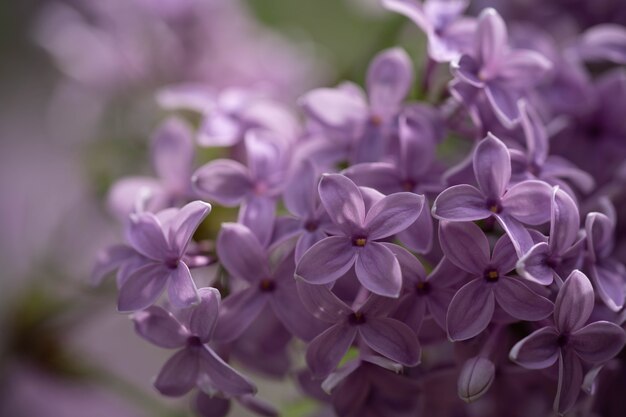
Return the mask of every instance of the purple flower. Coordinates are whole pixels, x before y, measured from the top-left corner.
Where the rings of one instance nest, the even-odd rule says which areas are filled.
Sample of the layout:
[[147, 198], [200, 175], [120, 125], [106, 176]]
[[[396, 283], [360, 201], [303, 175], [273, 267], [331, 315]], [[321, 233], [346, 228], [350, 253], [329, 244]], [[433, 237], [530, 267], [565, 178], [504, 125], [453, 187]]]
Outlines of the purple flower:
[[478, 89], [483, 90], [491, 106], [499, 120], [506, 126], [513, 126], [519, 118], [518, 101], [528, 89], [536, 85], [553, 65], [546, 58], [537, 52], [529, 50], [511, 50], [508, 44], [508, 36], [506, 24], [498, 13], [493, 9], [488, 8], [482, 11], [479, 17], [475, 40], [475, 49], [472, 54], [465, 54], [451, 64], [456, 78]]
[[550, 285], [555, 277], [560, 281], [578, 267], [582, 258], [582, 251], [585, 240], [579, 237], [580, 225], [579, 211], [576, 204], [570, 196], [558, 187], [554, 187], [552, 196], [551, 211], [550, 234], [547, 242], [541, 242], [535, 245], [518, 261], [517, 270], [520, 275], [528, 280], [543, 285]]
[[[231, 399], [218, 396], [210, 396], [199, 390], [193, 402], [193, 409], [200, 417], [224, 417], [228, 415], [231, 410]], [[233, 398], [238, 404], [244, 407], [248, 410], [258, 415], [266, 417], [279, 417], [279, 412], [275, 408], [266, 402], [248, 393], [247, 395], [237, 396]]]
[[486, 328], [492, 319], [496, 305], [515, 318], [522, 320], [536, 321], [549, 316], [553, 309], [553, 303], [533, 291], [519, 279], [507, 275], [515, 266], [517, 258], [509, 237], [505, 235], [497, 241], [491, 255], [489, 241], [482, 231], [473, 223], [453, 223], [444, 221], [440, 223], [440, 243], [446, 257], [451, 262], [471, 275], [472, 280], [461, 288], [454, 296], [449, 305], [446, 321], [449, 339], [453, 341], [465, 340], [476, 336]]
[[195, 387], [208, 391], [218, 391], [228, 395], [244, 395], [256, 392], [255, 386], [246, 378], [233, 369], [216, 354], [207, 344], [211, 341], [218, 317], [220, 298], [219, 292], [212, 288], [204, 288], [200, 291], [200, 302], [189, 316], [189, 321], [183, 324], [169, 312], [157, 306], [153, 306], [144, 311], [134, 313], [133, 319], [137, 333], [143, 338], [160, 347], [171, 349], [180, 349], [164, 365], [154, 383], [159, 392], [168, 396], [182, 396]]
[[128, 177], [117, 182], [112, 186], [108, 198], [108, 204], [112, 212], [120, 218], [125, 219], [135, 208], [142, 198], [148, 198], [147, 207], [150, 211], [157, 211], [178, 204], [186, 199], [191, 193], [191, 174], [195, 153], [191, 127], [184, 120], [174, 117], [169, 117], [157, 130], [152, 136], [151, 155], [152, 164], [158, 178], [144, 177]]
[[198, 301], [197, 290], [185, 260], [186, 251], [194, 233], [211, 209], [209, 204], [196, 200], [180, 209], [168, 209], [155, 214], [144, 212], [132, 214], [127, 229], [127, 239], [130, 245], [142, 258], [141, 263], [125, 280], [119, 291], [118, 310], [124, 312], [141, 310], [153, 304], [167, 285], [170, 303], [178, 308], [188, 307]]
[[388, 297], [397, 297], [401, 291], [402, 280], [399, 263], [392, 252], [383, 244], [377, 241], [386, 238], [402, 231], [415, 222], [423, 207], [424, 197], [411, 193], [396, 193], [385, 197], [374, 203], [366, 213], [364, 197], [358, 187], [345, 176], [337, 174], [327, 174], [322, 177], [319, 186], [320, 199], [336, 229], [333, 236], [327, 237], [313, 245], [302, 257], [296, 268], [296, 274], [308, 283], [320, 285], [332, 283], [346, 273], [354, 264], [357, 277], [360, 283], [371, 292]]
[[427, 0], [422, 4], [416, 0], [382, 0], [384, 7], [390, 10], [404, 15], [412, 20], [416, 25], [422, 29], [428, 38], [428, 53], [431, 59], [438, 62], [447, 62], [457, 59], [463, 53], [468, 53], [471, 47], [476, 26], [474, 18], [463, 18], [462, 15], [468, 4], [469, 0]]
[[293, 254], [289, 253], [272, 269], [270, 265], [269, 255], [257, 238], [246, 226], [234, 223], [227, 223], [222, 226], [217, 243], [219, 260], [233, 278], [249, 285], [245, 288], [230, 294], [223, 303], [215, 336], [216, 341], [228, 342], [235, 340], [255, 321], [263, 309], [269, 306], [287, 329], [293, 334], [305, 340], [309, 340], [316, 336], [323, 328], [302, 306], [298, 294], [294, 277], [295, 264]]
[[270, 241], [275, 218], [276, 200], [282, 188], [287, 167], [288, 143], [270, 132], [255, 129], [247, 134], [245, 140], [247, 159], [247, 166], [230, 159], [217, 159], [199, 168], [194, 174], [192, 178], [194, 189], [199, 196], [229, 207], [240, 205], [239, 221], [254, 231], [261, 242], [266, 246]]
[[626, 268], [611, 256], [615, 243], [615, 219], [602, 213], [593, 212], [588, 214], [585, 222], [586, 238], [587, 243], [585, 268], [589, 274], [600, 299], [613, 311], [620, 311], [624, 305]]
[[523, 181], [509, 187], [511, 172], [510, 154], [506, 146], [495, 136], [489, 134], [476, 148], [473, 157], [474, 172], [479, 188], [465, 184], [453, 186], [443, 191], [435, 200], [432, 210], [433, 216], [441, 220], [456, 221], [471, 221], [485, 219], [494, 216], [509, 236], [519, 256], [525, 254], [533, 244], [531, 236], [523, 224], [537, 225], [549, 221], [551, 188], [545, 182], [534, 180]]
[[591, 61], [606, 60], [619, 64], [626, 64], [626, 30], [623, 26], [615, 24], [602, 24], [593, 27], [584, 32], [581, 36], [577, 46], [578, 54], [585, 60]]
[[376, 352], [391, 360], [406, 366], [416, 366], [419, 362], [421, 349], [415, 333], [405, 324], [395, 319], [388, 317], [392, 305], [392, 299], [371, 295], [361, 307], [351, 308], [338, 298], [325, 286], [307, 284], [299, 282], [298, 288], [303, 304], [314, 316], [323, 321], [332, 324], [329, 328], [314, 339], [309, 345], [306, 355], [308, 365], [316, 377], [325, 377], [334, 370], [355, 340], [358, 335], [358, 342], [364, 344]]
[[559, 291], [554, 308], [554, 325], [541, 328], [517, 343], [510, 352], [510, 359], [529, 369], [540, 369], [550, 367], [558, 361], [559, 381], [554, 407], [561, 414], [570, 409], [577, 400], [583, 380], [583, 363], [599, 364], [607, 361], [616, 355], [624, 346], [626, 339], [623, 329], [611, 322], [599, 321], [586, 325], [594, 306], [594, 295], [592, 285], [584, 274], [575, 269], [569, 276]]

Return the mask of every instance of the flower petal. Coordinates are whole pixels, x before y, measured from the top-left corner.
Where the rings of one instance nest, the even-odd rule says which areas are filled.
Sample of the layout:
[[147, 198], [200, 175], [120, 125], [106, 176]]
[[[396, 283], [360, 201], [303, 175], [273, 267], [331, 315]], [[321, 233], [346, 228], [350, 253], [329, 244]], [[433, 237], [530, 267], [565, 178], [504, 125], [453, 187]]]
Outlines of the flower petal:
[[397, 167], [390, 163], [382, 162], [371, 162], [352, 165], [341, 173], [353, 181], [359, 186], [373, 188], [385, 194], [389, 194], [398, 191], [401, 183]]
[[218, 290], [214, 288], [203, 288], [199, 290], [200, 302], [191, 315], [189, 325], [189, 330], [195, 335], [199, 337], [204, 343], [209, 341], [217, 323], [219, 315], [219, 311], [221, 296]]
[[460, 341], [469, 339], [481, 333], [489, 324], [493, 316], [495, 305], [495, 298], [493, 292], [485, 282], [483, 278], [478, 278], [463, 286], [455, 295], [449, 305], [446, 321], [446, 325], [449, 339], [453, 341]]
[[557, 188], [553, 191], [551, 209], [551, 223], [549, 244], [553, 252], [557, 254], [562, 254], [573, 245], [577, 238], [580, 227], [580, 218], [578, 208], [576, 202], [564, 191]]
[[294, 171], [294, 174], [288, 182], [283, 193], [283, 199], [286, 207], [291, 213], [301, 218], [306, 218], [312, 215], [315, 211], [315, 205], [318, 182], [318, 176], [314, 164], [308, 159], [300, 163]]
[[508, 35], [505, 22], [495, 9], [488, 8], [483, 10], [479, 16], [476, 37], [476, 42], [477, 48], [476, 55], [480, 60], [482, 65], [488, 68], [495, 67], [501, 64], [501, 58], [505, 52], [508, 46]]
[[392, 252], [385, 245], [375, 242], [368, 242], [365, 246], [357, 251], [358, 255], [356, 260], [355, 269], [356, 274], [359, 281], [363, 286], [372, 292], [387, 297], [398, 297], [402, 286], [402, 277], [400, 267], [398, 261]]
[[558, 360], [559, 354], [559, 347], [557, 342], [559, 335], [557, 331], [552, 327], [543, 327], [516, 343], [511, 350], [509, 356], [511, 360], [528, 369], [543, 369], [552, 365]]
[[421, 211], [416, 221], [405, 230], [397, 234], [397, 238], [408, 248], [415, 252], [422, 254], [425, 254], [431, 251], [433, 243], [434, 227], [430, 209], [427, 202], [424, 202], [424, 207]]
[[499, 121], [507, 128], [512, 128], [518, 120], [520, 116], [519, 112], [518, 103], [520, 96], [515, 90], [510, 89], [504, 82], [492, 81], [485, 86], [484, 90], [491, 107]]
[[605, 321], [598, 321], [590, 324], [571, 334], [569, 340], [569, 344], [580, 358], [589, 363], [594, 364], [606, 362], [618, 354], [622, 349], [626, 343], [626, 336], [623, 329], [613, 323]]
[[446, 188], [436, 199], [432, 208], [432, 216], [440, 220], [459, 221], [471, 221], [483, 219], [490, 217], [493, 213], [488, 210], [486, 199], [480, 191], [471, 185], [461, 184]]
[[395, 234], [404, 230], [416, 221], [424, 206], [424, 196], [408, 192], [401, 192], [389, 195], [374, 204], [368, 212], [365, 218], [365, 225], [369, 234], [368, 238], [372, 240], [378, 240]]
[[274, 227], [276, 211], [276, 200], [271, 197], [254, 196], [246, 201], [242, 204], [239, 212], [238, 221], [242, 224], [246, 226], [257, 236], [258, 240], [263, 246], [267, 246], [270, 242]]
[[350, 239], [344, 237], [332, 236], [323, 239], [311, 247], [302, 257], [296, 268], [296, 275], [309, 283], [318, 285], [327, 284], [336, 280], [342, 276], [353, 266], [357, 256], [357, 253]]
[[475, 150], [473, 160], [474, 173], [480, 189], [486, 197], [499, 201], [509, 183], [511, 175], [511, 165], [510, 154], [505, 144], [496, 137], [489, 133], [486, 138], [479, 142]]
[[552, 314], [554, 307], [552, 302], [529, 289], [524, 283], [517, 279], [504, 276], [499, 278], [498, 282], [494, 286], [494, 293], [497, 301], [500, 307], [512, 316], [518, 319], [530, 321], [536, 321], [546, 318]]
[[588, 278], [578, 270], [574, 270], [565, 281], [556, 298], [554, 316], [555, 322], [560, 332], [571, 332], [581, 328], [586, 323], [590, 316], [594, 306], [594, 294], [592, 285]]
[[553, 282], [554, 272], [552, 269], [546, 262], [551, 252], [548, 243], [542, 242], [533, 246], [524, 256], [520, 258], [517, 264], [517, 271], [520, 276], [529, 281], [537, 283], [541, 285], [549, 285]]
[[503, 211], [508, 215], [526, 224], [533, 225], [537, 225], [550, 221], [552, 188], [546, 183], [542, 181], [528, 180], [519, 183], [510, 188], [506, 193], [502, 200]]
[[252, 394], [256, 392], [256, 386], [247, 378], [238, 372], [230, 366], [210, 349], [206, 347], [202, 347], [199, 352], [200, 356], [200, 364], [201, 372], [206, 373], [212, 383], [214, 389], [226, 394], [235, 395], [239, 395]]
[[462, 368], [458, 379], [457, 388], [459, 397], [468, 403], [475, 401], [487, 392], [495, 379], [495, 365], [489, 359], [477, 356], [466, 361]]
[[351, 180], [344, 176], [339, 174], [324, 174], [319, 185], [319, 193], [321, 201], [332, 221], [350, 235], [354, 230], [363, 226], [365, 219], [365, 205], [360, 190]]
[[490, 259], [490, 246], [487, 238], [480, 228], [476, 224], [469, 222], [465, 223], [440, 221], [439, 239], [441, 247], [447, 259], [460, 268], [475, 275], [482, 275], [489, 264]]
[[211, 205], [201, 201], [193, 201], [180, 209], [176, 214], [169, 227], [169, 241], [172, 248], [178, 252], [179, 256], [183, 255], [196, 230], [202, 222], [211, 211]]
[[162, 394], [168, 396], [181, 396], [185, 394], [195, 387], [197, 380], [199, 367], [198, 366], [198, 355], [191, 349], [185, 348], [173, 355], [165, 364], [161, 370], [154, 383], [155, 388]]
[[408, 94], [412, 84], [414, 75], [411, 59], [403, 49], [399, 48], [391, 48], [380, 53], [374, 57], [368, 69], [366, 81], [371, 110], [378, 115], [384, 117], [390, 117], [400, 106], [403, 100]]
[[215, 341], [226, 343], [237, 339], [251, 324], [259, 315], [267, 303], [268, 297], [260, 293], [256, 287], [251, 287], [231, 294], [221, 303], [218, 321], [213, 338]]
[[151, 155], [153, 165], [159, 177], [163, 179], [168, 186], [180, 192], [186, 192], [190, 187], [191, 171], [195, 155], [195, 149], [192, 137], [192, 130], [188, 123], [182, 119], [177, 117], [170, 117], [158, 127], [152, 138]]
[[524, 100], [520, 104], [521, 123], [525, 136], [527, 152], [531, 161], [540, 166], [544, 163], [548, 155], [549, 147], [548, 135], [541, 119], [535, 109]]
[[175, 270], [171, 270], [168, 285], [168, 292], [169, 300], [174, 307], [179, 308], [185, 308], [191, 306], [199, 301], [198, 291], [189, 269], [185, 263], [179, 262]]
[[558, 413], [563, 414], [573, 407], [579, 395], [584, 378], [582, 364], [579, 358], [572, 352], [564, 351], [559, 357], [559, 377], [556, 397], [554, 403], [554, 408]]
[[320, 88], [311, 91], [301, 98], [299, 102], [302, 107], [305, 114], [326, 128], [337, 130], [349, 131], [364, 120], [367, 114], [367, 105], [363, 99], [353, 94], [351, 94], [341, 89], [324, 88]]
[[405, 16], [412, 20], [417, 26], [425, 32], [429, 32], [433, 26], [426, 15], [425, 15], [422, 3], [415, 0], [382, 0], [382, 4], [386, 9]]
[[357, 332], [356, 327], [338, 324], [331, 327], [319, 335], [309, 344], [306, 354], [306, 361], [314, 376], [320, 378], [324, 377], [330, 374], [337, 366], [354, 341]]
[[198, 196], [214, 201], [226, 206], [234, 206], [240, 203], [245, 196], [252, 190], [252, 185], [249, 175], [248, 169], [240, 163], [229, 159], [217, 159], [200, 167], [192, 176], [192, 182], [194, 190]]
[[507, 215], [498, 214], [496, 217], [497, 221], [509, 237], [517, 253], [518, 257], [520, 257], [527, 253], [533, 245], [533, 240], [531, 235], [524, 225], [512, 217]]
[[165, 260], [172, 256], [168, 243], [164, 234], [162, 225], [154, 214], [146, 212], [131, 214], [126, 233], [129, 242], [133, 248], [143, 255], [154, 260]]
[[119, 291], [118, 302], [118, 311], [123, 312], [128, 312], [141, 310], [153, 304], [157, 299], [167, 284], [170, 272], [166, 267], [160, 264], [150, 263], [134, 271], [126, 280]]
[[165, 348], [176, 348], [184, 346], [189, 333], [185, 327], [180, 324], [173, 314], [157, 306], [152, 306], [147, 309], [133, 314], [132, 319], [135, 326], [135, 330], [140, 336], [158, 346]]
[[515, 89], [526, 89], [531, 88], [538, 84], [553, 66], [551, 62], [546, 57], [539, 53], [531, 50], [517, 49], [507, 54], [506, 59], [503, 60], [499, 72], [499, 77], [505, 80], [508, 86]]
[[255, 283], [259, 280], [270, 276], [270, 269], [265, 251], [252, 231], [245, 226], [237, 223], [224, 223], [217, 238], [217, 251], [220, 261], [230, 274], [235, 277], [251, 283]]
[[366, 322], [362, 325], [358, 326], [359, 333], [365, 343], [375, 351], [384, 356], [405, 366], [415, 366], [420, 362], [421, 350], [416, 334], [407, 325], [397, 320], [390, 318], [379, 317], [377, 318], [366, 318]]
[[315, 317], [328, 323], [337, 323], [347, 316], [353, 313], [352, 309], [342, 301], [324, 285], [314, 285], [308, 284], [298, 279], [297, 284], [298, 293], [301, 301], [305, 308]]
[[90, 275], [90, 280], [93, 285], [99, 285], [105, 277], [121, 267], [121, 265], [139, 255], [130, 247], [125, 245], [112, 245], [99, 252], [93, 268]]
[[623, 265], [609, 259], [602, 262], [590, 265], [589, 270], [591, 279], [599, 296], [606, 305], [613, 311], [620, 311], [624, 305], [626, 288], [626, 283], [624, 279], [626, 272]]

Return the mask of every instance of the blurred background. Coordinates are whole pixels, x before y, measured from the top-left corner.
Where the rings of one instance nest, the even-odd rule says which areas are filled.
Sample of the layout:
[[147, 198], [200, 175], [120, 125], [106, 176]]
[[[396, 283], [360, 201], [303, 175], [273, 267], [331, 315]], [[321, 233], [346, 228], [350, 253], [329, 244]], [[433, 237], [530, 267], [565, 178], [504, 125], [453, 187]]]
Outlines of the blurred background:
[[[369, 60], [380, 50], [397, 44], [405, 47], [414, 59], [419, 78], [425, 42], [419, 30], [402, 17], [382, 11], [376, 0], [25, 0], [0, 2], [0, 266], [0, 416], [24, 417], [117, 416], [188, 416], [187, 401], [165, 399], [156, 395], [151, 383], [168, 354], [135, 336], [129, 319], [115, 311], [115, 286], [112, 281], [93, 289], [87, 281], [97, 250], [120, 239], [119, 223], [107, 212], [106, 195], [111, 183], [126, 175], [151, 174], [147, 147], [149, 135], [166, 113], [157, 105], [155, 97], [162, 87], [182, 83], [199, 83], [215, 90], [232, 87], [260, 89], [290, 105], [305, 90], [346, 80], [362, 83]], [[568, 28], [611, 20], [624, 21], [626, 10], [618, 1], [560, 1], [550, 2], [520, 1], [477, 1], [473, 9], [497, 2], [504, 14], [554, 23], [553, 29], [568, 33]], [[291, 383], [288, 389], [278, 381], [260, 387], [261, 393], [278, 404], [286, 416], [302, 416], [312, 405], [301, 401]], [[245, 412], [238, 409], [231, 415], [244, 416]]]

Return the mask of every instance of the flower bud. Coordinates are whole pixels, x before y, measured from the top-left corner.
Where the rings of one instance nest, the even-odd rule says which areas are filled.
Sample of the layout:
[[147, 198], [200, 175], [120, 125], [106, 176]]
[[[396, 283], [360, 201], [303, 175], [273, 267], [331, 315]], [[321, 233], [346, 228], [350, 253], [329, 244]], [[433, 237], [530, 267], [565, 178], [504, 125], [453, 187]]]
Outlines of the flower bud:
[[465, 362], [458, 379], [458, 394], [461, 399], [469, 403], [479, 398], [488, 391], [494, 379], [495, 373], [495, 366], [490, 360], [480, 357], [474, 357]]

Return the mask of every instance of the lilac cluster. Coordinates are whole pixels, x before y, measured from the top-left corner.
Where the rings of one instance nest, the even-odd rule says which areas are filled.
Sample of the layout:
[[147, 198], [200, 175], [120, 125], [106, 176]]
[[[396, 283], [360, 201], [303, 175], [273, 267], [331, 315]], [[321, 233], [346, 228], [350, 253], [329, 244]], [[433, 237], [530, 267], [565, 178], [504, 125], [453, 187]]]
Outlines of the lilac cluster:
[[[412, 59], [399, 47], [380, 52], [368, 67], [365, 90], [351, 82], [307, 92], [298, 103], [304, 122], [285, 104], [260, 100], [252, 90], [214, 97], [199, 89], [167, 89], [168, 107], [200, 111], [201, 121], [197, 129], [178, 115], [167, 119], [154, 135], [151, 155], [157, 178], [127, 178], [114, 185], [109, 204], [124, 223], [126, 243], [104, 250], [94, 270], [95, 283], [117, 270], [118, 310], [132, 314], [138, 335], [163, 348], [176, 349], [155, 380], [155, 388], [164, 395], [179, 396], [195, 390], [194, 408], [201, 416], [224, 416], [234, 401], [263, 416], [279, 415], [275, 408], [255, 396], [256, 386], [232, 365], [269, 378], [294, 377], [303, 393], [320, 402], [319, 415], [329, 416], [474, 415], [540, 416], [595, 409], [594, 399], [612, 370], [625, 370], [617, 356], [626, 344], [624, 305], [626, 294], [626, 270], [617, 251], [617, 214], [610, 200], [623, 176], [599, 166], [576, 165], [566, 156], [598, 137], [571, 136], [564, 152], [552, 151], [551, 139], [584, 122], [608, 128], [616, 125], [616, 111], [578, 114], [567, 100], [582, 90], [601, 95], [608, 84], [622, 88], [599, 101], [626, 100], [626, 72], [616, 67], [594, 77], [585, 64], [588, 59], [626, 63], [626, 29], [595, 28], [558, 49], [548, 36], [520, 47], [508, 37], [507, 25], [495, 9], [484, 9], [477, 18], [463, 15], [467, 1], [383, 0], [386, 8], [411, 18], [427, 36], [428, 54], [423, 83], [415, 83]], [[622, 152], [626, 145], [626, 129], [600, 139]], [[198, 166], [195, 143], [223, 156]], [[195, 272], [212, 267], [218, 274], [202, 289]], [[219, 217], [217, 234], [208, 229], [212, 204]], [[417, 87], [431, 102], [407, 101]], [[448, 65], [447, 84], [437, 83]]]

